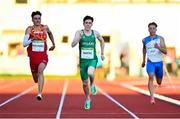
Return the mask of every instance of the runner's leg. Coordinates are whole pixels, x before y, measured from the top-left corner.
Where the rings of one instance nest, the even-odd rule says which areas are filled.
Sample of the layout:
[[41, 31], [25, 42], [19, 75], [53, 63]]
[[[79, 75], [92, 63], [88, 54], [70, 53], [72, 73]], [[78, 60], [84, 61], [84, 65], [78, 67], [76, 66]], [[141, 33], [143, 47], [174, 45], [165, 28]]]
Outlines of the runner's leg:
[[[42, 92], [44, 84], [44, 76], [43, 72], [46, 66], [46, 64], [44, 63], [40, 63], [38, 67], [38, 95], [42, 95]], [[37, 96], [37, 98], [38, 98], [38, 97]], [[41, 99], [40, 98], [40, 100], [41, 100]]]

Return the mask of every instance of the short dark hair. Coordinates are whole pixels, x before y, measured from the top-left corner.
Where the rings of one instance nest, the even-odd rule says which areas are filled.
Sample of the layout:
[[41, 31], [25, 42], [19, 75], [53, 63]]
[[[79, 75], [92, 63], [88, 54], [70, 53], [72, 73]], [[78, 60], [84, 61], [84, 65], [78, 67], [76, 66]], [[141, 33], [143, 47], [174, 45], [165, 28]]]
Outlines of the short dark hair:
[[32, 19], [35, 15], [39, 15], [42, 16], [41, 12], [39, 11], [33, 11], [31, 15]]
[[87, 17], [86, 15], [83, 19], [83, 23], [84, 22], [89, 19], [93, 21], [92, 22], [94, 21], [93, 17], [87, 15]]
[[148, 27], [152, 25], [156, 26], [155, 27], [159, 26], [154, 22], [152, 22], [148, 24]]

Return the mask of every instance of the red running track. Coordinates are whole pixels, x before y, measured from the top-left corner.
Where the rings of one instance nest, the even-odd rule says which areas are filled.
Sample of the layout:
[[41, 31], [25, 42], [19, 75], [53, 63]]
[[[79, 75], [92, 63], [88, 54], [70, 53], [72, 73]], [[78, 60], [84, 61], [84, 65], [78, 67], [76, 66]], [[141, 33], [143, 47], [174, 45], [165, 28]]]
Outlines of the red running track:
[[[142, 94], [139, 92], [123, 86], [122, 84], [127, 84], [136, 87], [140, 89], [147, 90], [147, 85], [146, 87], [147, 80], [137, 79], [132, 80], [118, 80], [110, 82], [103, 80], [96, 80], [96, 84], [98, 88], [98, 92], [96, 96], [91, 96], [92, 104], [90, 110], [83, 110], [84, 102], [85, 98], [83, 93], [81, 81], [79, 80], [47, 80], [44, 86], [43, 94], [43, 101], [36, 101], [37, 86], [30, 80], [7, 80], [9, 81], [0, 80], [0, 118], [138, 118], [180, 118], [180, 105], [171, 103], [165, 100], [156, 99], [156, 104], [152, 106], [149, 102], [149, 96]], [[156, 89], [156, 92], [161, 95], [174, 99], [180, 102], [179, 93], [180, 95], [180, 82], [177, 80], [173, 80], [174, 84], [172, 85], [176, 88], [172, 88], [167, 81], [164, 81], [162, 87]]]

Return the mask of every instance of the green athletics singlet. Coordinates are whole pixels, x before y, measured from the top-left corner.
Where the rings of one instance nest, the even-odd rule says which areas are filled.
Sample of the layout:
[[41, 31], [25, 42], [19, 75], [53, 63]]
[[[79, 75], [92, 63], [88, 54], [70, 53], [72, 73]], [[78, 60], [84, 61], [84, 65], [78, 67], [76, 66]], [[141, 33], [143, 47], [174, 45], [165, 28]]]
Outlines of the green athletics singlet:
[[96, 39], [93, 29], [92, 32], [90, 36], [85, 35], [84, 30], [83, 33], [81, 40], [80, 38], [79, 46], [79, 50], [80, 52], [79, 51], [80, 55], [79, 53], [80, 58], [80, 62], [82, 62], [88, 60], [97, 60], [96, 51]]

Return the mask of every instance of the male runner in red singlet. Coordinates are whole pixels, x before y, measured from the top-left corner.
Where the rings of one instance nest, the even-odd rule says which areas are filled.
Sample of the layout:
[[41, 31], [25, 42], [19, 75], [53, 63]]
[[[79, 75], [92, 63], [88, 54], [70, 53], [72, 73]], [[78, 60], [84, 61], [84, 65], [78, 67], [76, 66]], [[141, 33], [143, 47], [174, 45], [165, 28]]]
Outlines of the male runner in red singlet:
[[48, 62], [47, 47], [47, 43], [46, 38], [47, 40], [47, 34], [48, 34], [50, 41], [51, 39], [52, 45], [49, 50], [50, 51], [54, 50], [55, 46], [54, 39], [52, 32], [50, 30], [47, 25], [42, 25], [41, 22], [41, 12], [37, 11], [34, 12], [33, 11], [31, 15], [33, 24], [32, 26], [28, 26], [25, 32], [25, 35], [23, 41], [23, 45], [24, 47], [28, 46], [27, 49], [28, 57], [29, 55], [30, 66], [33, 78], [35, 83], [38, 83], [38, 93], [37, 98], [38, 100], [42, 100], [42, 91], [44, 83], [44, 77], [43, 72]]

